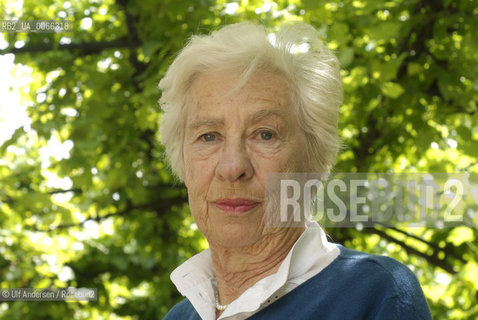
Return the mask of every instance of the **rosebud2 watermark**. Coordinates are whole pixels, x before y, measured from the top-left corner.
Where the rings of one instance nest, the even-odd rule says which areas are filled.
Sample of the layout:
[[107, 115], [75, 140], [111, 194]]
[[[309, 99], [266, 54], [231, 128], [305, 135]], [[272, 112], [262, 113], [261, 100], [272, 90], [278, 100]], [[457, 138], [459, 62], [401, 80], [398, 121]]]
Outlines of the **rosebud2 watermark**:
[[15, 33], [57, 33], [72, 32], [72, 22], [68, 20], [0, 20], [0, 32]]
[[76, 288], [70, 287], [68, 288], [46, 288], [42, 289], [36, 288], [0, 288], [0, 301], [98, 301], [97, 288]]
[[266, 199], [265, 222], [267, 227], [284, 227], [303, 226], [305, 221], [315, 220], [325, 227], [351, 227], [359, 225], [365, 227], [379, 224], [396, 227], [430, 227], [441, 228], [459, 225], [478, 226], [478, 174], [466, 173], [447, 174], [443, 173], [424, 174], [412, 173], [336, 173], [325, 178], [325, 174], [311, 173], [269, 173], [266, 177]]

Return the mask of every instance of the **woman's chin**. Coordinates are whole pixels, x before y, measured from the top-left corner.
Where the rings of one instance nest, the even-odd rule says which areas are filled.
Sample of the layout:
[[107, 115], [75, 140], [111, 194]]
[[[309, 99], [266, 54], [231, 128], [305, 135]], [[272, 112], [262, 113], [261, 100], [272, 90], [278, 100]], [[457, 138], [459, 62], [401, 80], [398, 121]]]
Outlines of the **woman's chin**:
[[221, 228], [219, 228], [223, 230], [214, 230], [219, 232], [209, 235], [208, 240], [211, 244], [215, 244], [222, 247], [229, 248], [238, 248], [251, 246], [255, 243], [261, 238], [262, 232], [257, 226], [245, 226], [241, 224], [231, 224]]

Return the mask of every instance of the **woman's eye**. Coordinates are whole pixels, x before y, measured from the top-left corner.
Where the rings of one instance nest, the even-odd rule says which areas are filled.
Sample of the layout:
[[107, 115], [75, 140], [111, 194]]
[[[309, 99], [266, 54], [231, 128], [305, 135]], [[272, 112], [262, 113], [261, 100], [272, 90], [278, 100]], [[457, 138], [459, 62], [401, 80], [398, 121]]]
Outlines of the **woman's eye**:
[[260, 132], [260, 136], [262, 140], [271, 140], [273, 137], [273, 133], [269, 131], [262, 131], [264, 132]]
[[216, 137], [214, 134], [210, 133], [206, 133], [201, 136], [201, 139], [206, 142], [210, 142], [215, 141]]

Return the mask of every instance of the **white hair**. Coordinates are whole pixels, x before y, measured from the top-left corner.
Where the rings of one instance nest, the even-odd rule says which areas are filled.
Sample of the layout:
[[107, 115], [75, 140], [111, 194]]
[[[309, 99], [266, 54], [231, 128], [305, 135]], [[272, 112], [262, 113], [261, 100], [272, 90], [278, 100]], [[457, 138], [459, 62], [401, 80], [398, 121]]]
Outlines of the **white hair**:
[[241, 74], [240, 85], [245, 84], [253, 73], [268, 71], [278, 73], [284, 77], [290, 88], [290, 99], [296, 109], [299, 123], [305, 134], [308, 159], [305, 160], [310, 170], [327, 174], [334, 164], [340, 145], [338, 134], [338, 109], [342, 102], [343, 95], [339, 64], [336, 57], [319, 39], [318, 32], [311, 26], [305, 23], [284, 24], [276, 33], [268, 33], [266, 27], [248, 22], [243, 22], [226, 26], [208, 35], [194, 35], [173, 62], [159, 84], [162, 95], [159, 102], [164, 113], [161, 118], [160, 129], [161, 142], [165, 147], [169, 162], [173, 172], [181, 181], [184, 177], [185, 167], [183, 155], [183, 145], [185, 130], [185, 116], [188, 91], [193, 81], [202, 73], [227, 70], [239, 70]]

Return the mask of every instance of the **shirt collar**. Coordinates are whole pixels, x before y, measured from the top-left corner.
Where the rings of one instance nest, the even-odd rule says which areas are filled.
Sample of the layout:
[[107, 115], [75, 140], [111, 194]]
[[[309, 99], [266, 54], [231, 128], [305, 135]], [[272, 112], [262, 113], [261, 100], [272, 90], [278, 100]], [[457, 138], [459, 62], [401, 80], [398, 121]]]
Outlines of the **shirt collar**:
[[[239, 313], [252, 313], [258, 310], [272, 295], [276, 294], [286, 283], [299, 284], [322, 270], [338, 255], [338, 248], [333, 244], [327, 241], [326, 235], [322, 228], [316, 222], [312, 222], [298, 239], [280, 266], [277, 272], [262, 279], [249, 288], [239, 297], [229, 304], [228, 308], [224, 311], [220, 318], [224, 318]], [[214, 287], [215, 279], [210, 250], [207, 249], [189, 259], [173, 271], [170, 278], [181, 294], [187, 297], [202, 319], [215, 319], [215, 298]]]

